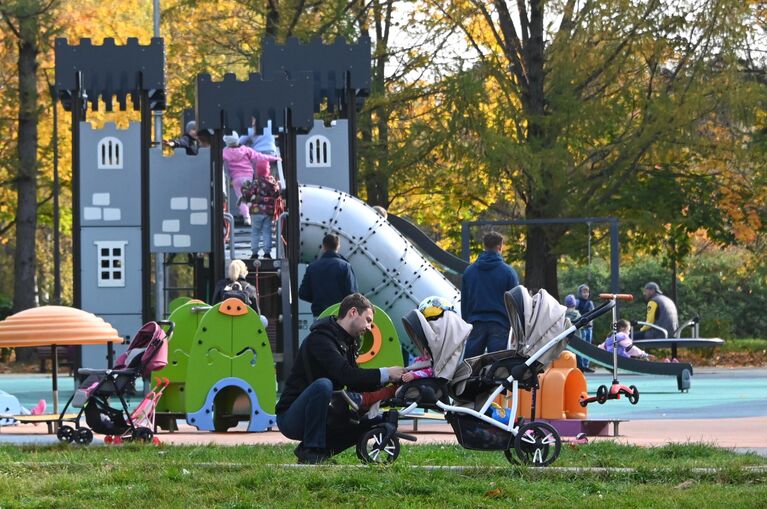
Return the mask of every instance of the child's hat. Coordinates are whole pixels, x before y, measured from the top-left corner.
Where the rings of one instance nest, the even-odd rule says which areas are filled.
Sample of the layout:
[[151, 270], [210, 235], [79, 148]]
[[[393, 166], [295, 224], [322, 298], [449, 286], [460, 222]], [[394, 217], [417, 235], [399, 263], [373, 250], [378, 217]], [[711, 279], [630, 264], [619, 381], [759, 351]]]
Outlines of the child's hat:
[[573, 294], [569, 294], [565, 297], [564, 302], [565, 306], [570, 307], [575, 307], [576, 305], [576, 299], [574, 295]]
[[237, 132], [233, 130], [231, 135], [224, 135], [223, 138], [224, 143], [229, 147], [233, 147], [237, 145], [239, 141], [239, 136]]

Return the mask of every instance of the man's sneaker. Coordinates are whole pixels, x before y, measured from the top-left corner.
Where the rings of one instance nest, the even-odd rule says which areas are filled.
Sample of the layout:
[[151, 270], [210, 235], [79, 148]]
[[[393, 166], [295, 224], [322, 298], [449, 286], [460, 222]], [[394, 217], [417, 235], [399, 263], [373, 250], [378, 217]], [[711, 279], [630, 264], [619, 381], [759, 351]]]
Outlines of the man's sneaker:
[[300, 445], [295, 449], [294, 453], [297, 457], [299, 464], [321, 464], [329, 461], [331, 457], [330, 453], [326, 449], [312, 448], [307, 448]]
[[359, 411], [362, 407], [363, 398], [361, 393], [349, 391], [341, 390], [340, 393], [345, 402], [355, 411]]

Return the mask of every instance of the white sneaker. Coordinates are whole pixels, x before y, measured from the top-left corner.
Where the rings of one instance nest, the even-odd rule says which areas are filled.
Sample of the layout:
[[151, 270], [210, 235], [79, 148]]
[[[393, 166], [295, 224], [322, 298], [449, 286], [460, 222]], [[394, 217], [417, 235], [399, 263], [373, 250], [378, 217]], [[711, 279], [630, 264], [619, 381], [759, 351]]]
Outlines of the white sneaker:
[[243, 224], [246, 226], [250, 226], [252, 225], [251, 218], [248, 216], [243, 219]]

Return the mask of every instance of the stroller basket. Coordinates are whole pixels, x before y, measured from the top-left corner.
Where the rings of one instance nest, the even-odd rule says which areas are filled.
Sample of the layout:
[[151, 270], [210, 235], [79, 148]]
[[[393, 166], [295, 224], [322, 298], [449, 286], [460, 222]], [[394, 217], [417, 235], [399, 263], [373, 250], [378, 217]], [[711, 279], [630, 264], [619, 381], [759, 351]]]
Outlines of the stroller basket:
[[461, 446], [467, 449], [480, 450], [508, 450], [513, 447], [514, 435], [495, 426], [470, 415], [448, 412], [446, 415], [446, 419], [452, 426], [458, 441]]

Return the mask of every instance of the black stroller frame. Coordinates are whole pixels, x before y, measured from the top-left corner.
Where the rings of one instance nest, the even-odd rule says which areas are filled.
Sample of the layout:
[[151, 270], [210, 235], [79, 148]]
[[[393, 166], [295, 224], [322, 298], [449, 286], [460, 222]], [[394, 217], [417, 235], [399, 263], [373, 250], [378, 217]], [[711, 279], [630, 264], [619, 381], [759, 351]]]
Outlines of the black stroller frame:
[[[80, 368], [77, 373], [87, 378], [80, 384], [80, 389], [87, 386], [89, 393], [84, 401], [80, 401], [80, 409], [74, 418], [65, 417], [68, 408], [73, 405], [78, 394], [77, 388], [64, 406], [59, 417], [57, 435], [59, 442], [87, 445], [93, 441], [95, 432], [107, 435], [120, 435], [130, 432], [132, 441], [152, 442], [154, 434], [153, 430], [143, 427], [136, 427], [124, 394], [135, 390], [135, 382], [142, 374], [146, 365], [141, 363], [135, 367], [112, 369], [102, 369]], [[156, 321], [158, 325], [168, 327], [165, 338], [158, 341], [170, 341], [175, 324], [171, 321]], [[121, 404], [120, 410], [109, 405], [109, 398], [113, 396], [117, 396]], [[86, 424], [91, 428], [80, 425], [80, 419], [85, 416]], [[73, 426], [65, 425], [64, 422], [71, 422]]]
[[[509, 350], [472, 358], [487, 361], [482, 363], [484, 374], [468, 380], [480, 384], [496, 385], [478, 409], [451, 403], [448, 398], [448, 381], [443, 379], [417, 379], [402, 386], [396, 398], [383, 402], [383, 406], [398, 407], [403, 409], [384, 412], [379, 421], [369, 421], [372, 427], [360, 439], [357, 446], [357, 455], [364, 462], [386, 463], [395, 461], [400, 451], [399, 438], [415, 441], [416, 437], [398, 432], [398, 419], [407, 419], [417, 408], [441, 411], [453, 428], [460, 445], [467, 449], [482, 450], [502, 450], [510, 463], [543, 467], [551, 464], [559, 455], [562, 441], [556, 429], [547, 422], [516, 419], [519, 389], [537, 389], [538, 375], [544, 368], [539, 359], [574, 332], [615, 307], [615, 300], [604, 303], [549, 340], [545, 345], [529, 357], [521, 357]], [[511, 417], [506, 423], [491, 417], [489, 410], [498, 396], [510, 392], [512, 403], [508, 411]], [[419, 332], [420, 321], [412, 314], [418, 312], [414, 310], [402, 318], [406, 331], [417, 345], [424, 334]], [[524, 287], [519, 286], [506, 293], [507, 309], [514, 305], [514, 292], [528, 292]], [[520, 326], [524, 329], [524, 324], [517, 323], [517, 334]], [[519, 316], [509, 316], [513, 319], [519, 320]]]

